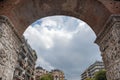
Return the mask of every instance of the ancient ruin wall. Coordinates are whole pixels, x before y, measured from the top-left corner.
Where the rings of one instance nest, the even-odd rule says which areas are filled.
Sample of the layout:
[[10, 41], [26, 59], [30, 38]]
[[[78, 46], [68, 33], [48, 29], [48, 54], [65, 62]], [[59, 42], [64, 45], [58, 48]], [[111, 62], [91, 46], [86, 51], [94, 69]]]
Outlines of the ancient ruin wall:
[[12, 25], [6, 17], [2, 16], [0, 16], [0, 78], [3, 80], [12, 80], [13, 78], [14, 70], [16, 65], [17, 59], [18, 58], [17, 55], [19, 51], [20, 43], [21, 43], [20, 40], [12, 26]]

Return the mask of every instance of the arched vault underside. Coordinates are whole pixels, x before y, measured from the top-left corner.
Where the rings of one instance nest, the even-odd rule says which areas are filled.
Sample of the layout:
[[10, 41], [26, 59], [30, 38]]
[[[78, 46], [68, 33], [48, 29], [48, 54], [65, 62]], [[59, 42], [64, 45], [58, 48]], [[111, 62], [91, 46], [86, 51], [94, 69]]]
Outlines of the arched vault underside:
[[120, 13], [120, 3], [119, 1], [111, 0], [1, 0], [0, 3], [0, 15], [4, 15], [8, 17], [11, 21], [15, 28], [18, 32], [19, 35], [22, 35], [26, 28], [35, 21], [39, 19], [47, 16], [60, 15], [64, 15], [71, 16], [75, 17], [84, 21], [93, 29], [97, 36], [99, 34], [104, 27], [106, 20], [108, 20], [109, 16], [113, 14], [117, 14]]

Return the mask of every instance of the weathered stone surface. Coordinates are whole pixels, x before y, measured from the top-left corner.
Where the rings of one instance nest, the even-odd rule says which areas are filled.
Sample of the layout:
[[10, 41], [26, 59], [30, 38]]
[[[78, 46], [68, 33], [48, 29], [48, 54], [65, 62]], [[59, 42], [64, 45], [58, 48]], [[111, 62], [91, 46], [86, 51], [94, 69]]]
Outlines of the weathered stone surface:
[[14, 68], [18, 57], [17, 56], [17, 51], [19, 50], [20, 42], [21, 44], [20, 40], [16, 34], [13, 28], [10, 24], [7, 18], [6, 20], [6, 17], [0, 16], [0, 33], [2, 33], [0, 38], [0, 78], [2, 78], [2, 80], [12, 80], [13, 78]]
[[106, 76], [107, 74], [107, 79], [110, 80], [120, 80], [120, 15], [115, 15], [117, 16], [112, 16], [109, 20], [107, 24], [105, 25], [106, 27], [99, 37], [98, 38], [97, 42], [100, 47], [100, 49], [102, 53], [103, 60], [105, 65], [106, 71], [107, 69], [107, 73]]

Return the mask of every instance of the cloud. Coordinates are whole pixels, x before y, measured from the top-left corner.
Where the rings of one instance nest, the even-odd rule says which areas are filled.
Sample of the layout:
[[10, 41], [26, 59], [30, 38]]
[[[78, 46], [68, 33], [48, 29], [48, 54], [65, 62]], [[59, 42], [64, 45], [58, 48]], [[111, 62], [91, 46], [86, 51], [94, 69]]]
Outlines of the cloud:
[[59, 16], [55, 16], [53, 17], [49, 17], [41, 19], [34, 23], [25, 31], [24, 35], [27, 40], [28, 38], [28, 41], [32, 47], [32, 48], [36, 50], [38, 55], [37, 65], [40, 65], [46, 69], [50, 70], [51, 69], [56, 68], [60, 69], [64, 71], [67, 79], [70, 80], [80, 80], [80, 74], [91, 64], [97, 60], [101, 60], [99, 48], [94, 42], [94, 41], [96, 38], [95, 34], [94, 33], [90, 27], [85, 23], [79, 20], [72, 17]]
[[35, 66], [40, 66], [48, 70], [49, 71], [50, 71], [55, 68], [52, 66], [51, 65], [51, 64], [47, 62], [40, 56], [39, 57], [37, 61], [37, 65]]

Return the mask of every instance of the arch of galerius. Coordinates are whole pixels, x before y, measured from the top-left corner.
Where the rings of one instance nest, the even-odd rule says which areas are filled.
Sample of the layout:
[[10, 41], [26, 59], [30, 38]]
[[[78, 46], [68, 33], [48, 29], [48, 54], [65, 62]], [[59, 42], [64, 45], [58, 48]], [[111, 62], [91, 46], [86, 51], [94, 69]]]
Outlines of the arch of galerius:
[[3, 72], [2, 74], [0, 73], [0, 77], [3, 77], [3, 80], [12, 80], [16, 62], [17, 62], [17, 57], [16, 57], [19, 52], [20, 42], [21, 44], [20, 37], [21, 37], [23, 33], [29, 25], [38, 19], [43, 17], [55, 15], [63, 15], [72, 16], [82, 20], [89, 24], [90, 26], [96, 34], [97, 38], [95, 42], [100, 46], [101, 53], [107, 72], [107, 79], [110, 80], [120, 80], [120, 0], [1, 0], [0, 3], [0, 72]]

